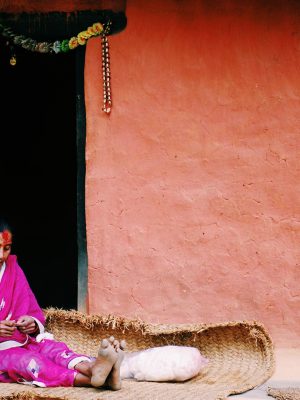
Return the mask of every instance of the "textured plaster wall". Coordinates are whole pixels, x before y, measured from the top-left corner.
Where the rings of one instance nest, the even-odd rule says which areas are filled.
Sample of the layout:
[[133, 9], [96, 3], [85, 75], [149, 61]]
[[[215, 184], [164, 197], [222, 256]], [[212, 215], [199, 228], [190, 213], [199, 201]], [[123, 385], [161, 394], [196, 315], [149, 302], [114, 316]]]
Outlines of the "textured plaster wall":
[[299, 262], [300, 200], [299, 186], [300, 76], [300, 9], [296, 1], [145, 1], [129, 0], [127, 4], [128, 27], [124, 32], [111, 38], [113, 109], [110, 118], [101, 112], [102, 90], [99, 39], [91, 39], [87, 48], [85, 79], [87, 118], [87, 149], [86, 204], [89, 266], [89, 312], [94, 313], [113, 313], [133, 317], [137, 316], [151, 322], [215, 322], [231, 320], [254, 319], [264, 322], [278, 345], [300, 345], [300, 266]]

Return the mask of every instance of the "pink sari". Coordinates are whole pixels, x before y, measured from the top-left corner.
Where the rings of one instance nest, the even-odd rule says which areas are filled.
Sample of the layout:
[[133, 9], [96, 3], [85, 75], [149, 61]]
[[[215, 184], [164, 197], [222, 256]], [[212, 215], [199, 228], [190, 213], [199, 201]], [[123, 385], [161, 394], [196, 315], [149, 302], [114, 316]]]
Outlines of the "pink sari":
[[[17, 257], [11, 254], [6, 262], [6, 268], [0, 284], [0, 321], [7, 319], [17, 321], [20, 316], [27, 315], [33, 317], [39, 325], [44, 325], [45, 321], [44, 315], [35, 298], [35, 297], [30, 288], [26, 278], [22, 270], [17, 263]], [[26, 343], [27, 335], [22, 333], [17, 329], [10, 338], [0, 336], [0, 343], [8, 341], [12, 341], [20, 343]]]
[[[0, 381], [5, 383], [16, 382], [35, 385], [43, 387], [50, 386], [72, 386], [77, 372], [74, 368], [80, 361], [92, 361], [89, 356], [78, 354], [69, 349], [65, 343], [41, 338], [37, 341], [32, 337], [22, 333], [17, 328], [12, 337], [0, 337]], [[36, 300], [31, 290], [24, 274], [17, 262], [16, 256], [9, 256], [3, 276], [0, 285], [0, 321], [7, 319], [12, 320], [18, 320], [19, 317], [26, 315], [33, 317], [38, 324], [40, 333], [44, 332], [44, 327], [45, 319], [43, 313]]]

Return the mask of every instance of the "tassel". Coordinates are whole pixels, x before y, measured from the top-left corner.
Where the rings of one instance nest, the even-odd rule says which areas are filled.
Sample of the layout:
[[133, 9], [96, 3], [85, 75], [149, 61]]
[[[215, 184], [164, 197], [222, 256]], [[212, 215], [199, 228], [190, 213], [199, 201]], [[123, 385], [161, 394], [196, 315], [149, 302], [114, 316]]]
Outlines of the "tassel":
[[106, 27], [101, 39], [102, 49], [102, 65], [103, 87], [103, 105], [102, 109], [106, 114], [110, 114], [112, 106], [111, 92], [110, 77], [111, 79], [110, 70], [110, 64], [109, 45], [107, 36], [106, 36], [109, 31], [111, 23], [112, 22], [109, 22]]

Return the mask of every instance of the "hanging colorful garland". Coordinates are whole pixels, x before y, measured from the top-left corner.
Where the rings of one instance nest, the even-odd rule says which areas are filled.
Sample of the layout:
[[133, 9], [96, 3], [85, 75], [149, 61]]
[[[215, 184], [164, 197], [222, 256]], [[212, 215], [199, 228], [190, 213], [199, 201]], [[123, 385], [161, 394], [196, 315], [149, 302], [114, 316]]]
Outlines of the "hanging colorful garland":
[[[11, 29], [0, 24], [0, 34], [8, 39], [8, 41], [14, 45], [18, 45], [27, 50], [42, 53], [52, 53], [57, 54], [62, 53], [66, 53], [77, 48], [77, 47], [85, 45], [88, 40], [93, 37], [101, 36], [102, 52], [102, 64], [103, 86], [103, 111], [108, 114], [110, 113], [112, 105], [110, 79], [110, 68], [109, 45], [107, 37], [111, 27], [111, 21], [109, 21], [105, 24], [98, 22], [95, 23], [84, 31], [81, 32], [71, 38], [60, 41], [59, 40], [52, 42], [40, 42], [24, 35], [15, 34]], [[13, 53], [9, 63], [13, 66], [16, 65], [16, 57]]]

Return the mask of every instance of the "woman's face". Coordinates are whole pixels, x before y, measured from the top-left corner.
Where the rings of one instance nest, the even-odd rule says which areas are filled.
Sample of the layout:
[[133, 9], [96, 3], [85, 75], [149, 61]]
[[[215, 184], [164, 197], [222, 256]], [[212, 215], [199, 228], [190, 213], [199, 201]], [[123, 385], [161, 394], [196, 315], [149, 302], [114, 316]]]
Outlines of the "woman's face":
[[12, 235], [10, 231], [6, 230], [2, 232], [0, 232], [0, 268], [1, 268], [3, 264], [7, 259], [11, 251], [12, 239]]

